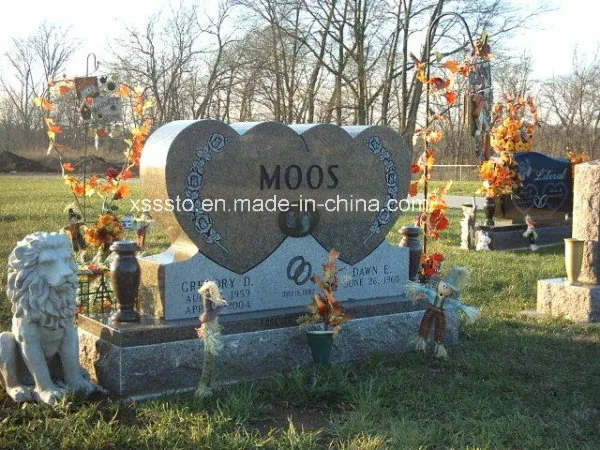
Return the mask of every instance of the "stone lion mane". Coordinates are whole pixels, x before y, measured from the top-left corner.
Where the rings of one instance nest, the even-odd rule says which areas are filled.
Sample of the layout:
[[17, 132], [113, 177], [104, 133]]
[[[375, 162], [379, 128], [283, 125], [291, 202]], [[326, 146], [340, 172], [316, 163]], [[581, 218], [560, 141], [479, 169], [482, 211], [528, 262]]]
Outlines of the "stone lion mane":
[[14, 317], [21, 318], [27, 321], [54, 327], [59, 326], [63, 328], [72, 322], [76, 306], [76, 294], [78, 283], [75, 263], [72, 261], [72, 271], [65, 284], [59, 287], [51, 286], [40, 276], [38, 262], [41, 252], [45, 250], [63, 250], [71, 252], [71, 244], [67, 236], [60, 234], [49, 234], [37, 232], [26, 236], [23, 240], [19, 241], [11, 253], [8, 260], [7, 295], [12, 304], [12, 312]]

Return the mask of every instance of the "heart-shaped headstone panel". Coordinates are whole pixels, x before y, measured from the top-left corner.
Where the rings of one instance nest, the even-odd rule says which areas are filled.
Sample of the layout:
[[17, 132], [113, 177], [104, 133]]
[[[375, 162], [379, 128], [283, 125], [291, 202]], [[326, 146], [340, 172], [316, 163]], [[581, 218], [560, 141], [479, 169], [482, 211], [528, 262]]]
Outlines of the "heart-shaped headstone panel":
[[173, 243], [194, 243], [203, 254], [224, 267], [237, 273], [244, 273], [264, 260], [287, 238], [291, 239], [312, 234], [325, 249], [335, 248], [341, 252], [341, 260], [351, 264], [358, 262], [379, 245], [398, 216], [393, 200], [399, 201], [407, 196], [409, 178], [409, 156], [400, 137], [390, 129], [382, 127], [352, 127], [347, 130], [329, 124], [288, 126], [273, 122], [226, 124], [212, 120], [173, 122], [160, 128], [148, 139], [141, 162], [142, 191], [146, 202], [171, 200], [174, 208], [150, 209]]
[[572, 179], [570, 162], [565, 159], [552, 158], [536, 152], [519, 152], [514, 154], [515, 160], [518, 164], [518, 171], [522, 181], [522, 187], [516, 191], [514, 196], [506, 201], [506, 216], [510, 217], [515, 214], [521, 217], [526, 214], [538, 211], [545, 211], [571, 213], [572, 209]]

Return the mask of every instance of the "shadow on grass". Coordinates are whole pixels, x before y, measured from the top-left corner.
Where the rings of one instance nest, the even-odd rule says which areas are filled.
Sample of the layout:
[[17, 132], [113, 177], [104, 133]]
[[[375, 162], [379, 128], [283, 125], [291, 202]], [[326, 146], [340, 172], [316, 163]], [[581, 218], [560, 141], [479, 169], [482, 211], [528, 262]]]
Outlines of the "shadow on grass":
[[229, 386], [207, 400], [196, 400], [192, 394], [167, 397], [134, 404], [109, 401], [67, 409], [53, 409], [37, 405], [17, 408], [3, 396], [0, 407], [0, 448], [24, 447], [39, 448], [39, 438], [49, 448], [178, 448], [207, 448], [216, 449], [249, 448], [283, 449], [290, 448], [375, 449], [468, 447], [495, 448], [593, 448], [599, 445], [600, 401], [598, 362], [600, 358], [600, 328], [579, 326], [565, 321], [546, 322], [490, 319], [483, 319], [473, 325], [463, 326], [461, 344], [449, 347], [450, 359], [440, 365], [428, 363], [420, 354], [413, 353], [369, 359], [315, 370], [311, 368], [287, 373], [270, 380]]

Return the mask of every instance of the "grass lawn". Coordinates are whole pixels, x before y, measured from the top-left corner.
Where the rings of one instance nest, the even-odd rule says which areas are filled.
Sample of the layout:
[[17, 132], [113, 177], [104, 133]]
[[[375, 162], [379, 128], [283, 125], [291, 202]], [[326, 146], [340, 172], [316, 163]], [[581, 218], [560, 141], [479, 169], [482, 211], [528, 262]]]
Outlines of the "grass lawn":
[[[452, 185], [449, 192], [449, 195], [466, 196], [470, 197], [474, 196], [482, 196], [476, 193], [480, 187], [481, 183], [477, 181], [453, 181]], [[444, 181], [433, 180], [428, 183], [428, 189], [436, 189], [447, 183]]]
[[[123, 403], [107, 400], [97, 403], [72, 402], [54, 409], [30, 403], [21, 408], [15, 406], [2, 391], [0, 395], [0, 448], [215, 449], [319, 449], [508, 448], [541, 449], [600, 448], [600, 328], [556, 319], [535, 320], [521, 317], [518, 311], [535, 308], [537, 280], [564, 274], [562, 247], [546, 248], [539, 252], [465, 252], [458, 249], [460, 210], [450, 211], [451, 227], [433, 246], [447, 255], [446, 268], [460, 263], [473, 269], [473, 282], [463, 297], [466, 303], [482, 308], [482, 318], [473, 325], [461, 325], [461, 344], [449, 347], [450, 359], [439, 367], [415, 353], [369, 359], [319, 370], [314, 374], [312, 369], [288, 373], [267, 381], [240, 384], [223, 390], [210, 400], [198, 401], [190, 394], [134, 403]], [[0, 330], [10, 328], [10, 306], [5, 296], [6, 260], [15, 242], [31, 231], [52, 231], [66, 224], [65, 204], [70, 200], [60, 179], [48, 178], [0, 177], [0, 270], [2, 285], [0, 296]], [[168, 243], [158, 230], [151, 231], [152, 253], [164, 249]], [[396, 229], [412, 220], [401, 216]], [[394, 230], [389, 238], [397, 243], [399, 237]], [[138, 185], [133, 185], [133, 196], [138, 195]]]

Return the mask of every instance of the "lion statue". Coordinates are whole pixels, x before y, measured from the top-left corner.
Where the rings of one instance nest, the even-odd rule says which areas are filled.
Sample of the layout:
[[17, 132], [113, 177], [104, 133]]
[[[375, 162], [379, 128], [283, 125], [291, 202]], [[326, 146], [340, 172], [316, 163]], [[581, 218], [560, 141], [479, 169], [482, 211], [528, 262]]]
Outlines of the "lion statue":
[[28, 235], [18, 243], [9, 256], [8, 265], [7, 295], [12, 304], [12, 332], [0, 332], [0, 379], [10, 397], [16, 402], [39, 401], [53, 405], [67, 393], [77, 391], [89, 394], [95, 391], [105, 392], [101, 387], [91, 382], [87, 373], [79, 364], [79, 344], [74, 320], [78, 282], [70, 239], [65, 234], [37, 232]]

